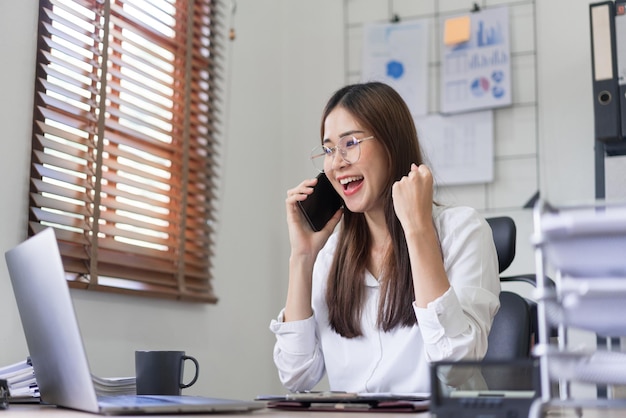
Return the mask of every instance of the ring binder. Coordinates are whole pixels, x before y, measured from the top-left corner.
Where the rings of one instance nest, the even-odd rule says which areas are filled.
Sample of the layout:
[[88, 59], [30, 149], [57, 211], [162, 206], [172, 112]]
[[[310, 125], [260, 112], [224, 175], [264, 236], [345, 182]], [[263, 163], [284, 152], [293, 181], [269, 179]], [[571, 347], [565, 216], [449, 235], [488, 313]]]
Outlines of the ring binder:
[[620, 85], [618, 81], [618, 59], [617, 52], [615, 3], [611, 1], [590, 4], [591, 45], [592, 55], [592, 66], [594, 105], [595, 137], [599, 141], [608, 142], [621, 140], [625, 137], [622, 128], [622, 116], [620, 111], [621, 103]]
[[618, 71], [617, 75], [619, 87], [621, 120], [621, 128], [622, 138], [626, 139], [626, 0], [616, 0], [615, 5], [615, 25], [617, 48], [617, 67]]

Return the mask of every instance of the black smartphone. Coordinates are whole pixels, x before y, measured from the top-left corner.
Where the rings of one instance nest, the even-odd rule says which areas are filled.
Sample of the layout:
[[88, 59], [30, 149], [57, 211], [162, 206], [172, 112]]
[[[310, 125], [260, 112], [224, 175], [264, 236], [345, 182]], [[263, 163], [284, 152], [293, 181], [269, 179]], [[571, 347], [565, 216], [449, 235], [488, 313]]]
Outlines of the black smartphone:
[[309, 224], [314, 231], [320, 231], [344, 203], [324, 173], [320, 173], [317, 177], [318, 181], [314, 189], [313, 193], [308, 196], [306, 200], [298, 202], [299, 207], [307, 220]]

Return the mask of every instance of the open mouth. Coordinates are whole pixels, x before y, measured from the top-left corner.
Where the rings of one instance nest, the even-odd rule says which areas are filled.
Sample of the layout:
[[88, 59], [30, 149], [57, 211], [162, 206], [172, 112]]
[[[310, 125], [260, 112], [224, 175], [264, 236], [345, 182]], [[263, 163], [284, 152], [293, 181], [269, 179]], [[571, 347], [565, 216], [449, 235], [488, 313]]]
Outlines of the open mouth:
[[345, 191], [349, 191], [356, 188], [357, 187], [363, 182], [364, 177], [362, 176], [353, 176], [351, 177], [347, 177], [340, 180], [340, 183]]

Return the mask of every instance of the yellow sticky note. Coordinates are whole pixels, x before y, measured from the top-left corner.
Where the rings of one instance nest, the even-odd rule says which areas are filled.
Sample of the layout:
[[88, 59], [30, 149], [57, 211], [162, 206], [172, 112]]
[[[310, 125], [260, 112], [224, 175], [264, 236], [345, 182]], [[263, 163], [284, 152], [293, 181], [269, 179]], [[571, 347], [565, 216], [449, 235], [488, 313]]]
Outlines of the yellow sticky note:
[[459, 17], [446, 19], [444, 25], [444, 45], [452, 45], [464, 42], [469, 41], [471, 34], [471, 19], [469, 15]]

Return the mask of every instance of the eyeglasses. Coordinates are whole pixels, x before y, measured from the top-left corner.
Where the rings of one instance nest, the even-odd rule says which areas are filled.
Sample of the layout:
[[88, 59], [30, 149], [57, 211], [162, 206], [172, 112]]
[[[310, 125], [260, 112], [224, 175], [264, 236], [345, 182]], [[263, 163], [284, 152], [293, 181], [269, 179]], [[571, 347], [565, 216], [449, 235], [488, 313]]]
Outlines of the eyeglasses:
[[324, 166], [326, 161], [332, 161], [337, 151], [343, 160], [348, 164], [356, 163], [360, 157], [360, 144], [361, 142], [375, 138], [373, 135], [365, 138], [359, 139], [353, 136], [346, 136], [341, 138], [335, 147], [318, 146], [311, 151], [311, 160], [315, 168], [320, 172], [324, 172]]

